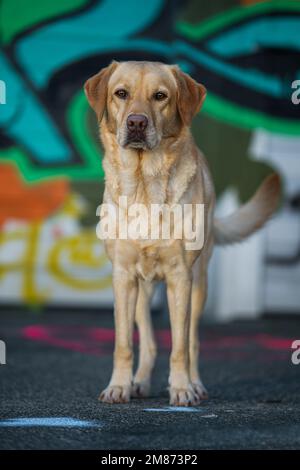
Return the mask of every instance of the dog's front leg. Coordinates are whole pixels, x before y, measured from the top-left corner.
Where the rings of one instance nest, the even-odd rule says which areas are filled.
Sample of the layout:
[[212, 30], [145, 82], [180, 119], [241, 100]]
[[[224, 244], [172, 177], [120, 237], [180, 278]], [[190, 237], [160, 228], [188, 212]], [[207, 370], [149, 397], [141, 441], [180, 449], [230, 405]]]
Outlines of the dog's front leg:
[[100, 395], [100, 400], [107, 403], [129, 403], [132, 383], [133, 353], [133, 336], [134, 320], [137, 296], [137, 280], [124, 271], [120, 270], [114, 269], [113, 281], [115, 300], [115, 308], [114, 312], [115, 318], [115, 339], [114, 362], [112, 377], [108, 386]]
[[141, 397], [145, 397], [149, 395], [150, 389], [151, 376], [156, 356], [156, 344], [152, 324], [150, 308], [150, 303], [154, 288], [154, 283], [139, 280], [139, 285], [135, 319], [138, 327], [140, 344], [139, 347], [139, 358], [138, 367], [133, 381], [132, 396]]
[[189, 336], [191, 289], [191, 277], [185, 269], [181, 271], [167, 276], [167, 291], [170, 316], [172, 340], [172, 348], [170, 360], [169, 390], [170, 394], [170, 404], [177, 406], [191, 406], [199, 404], [200, 400], [194, 390], [190, 381], [189, 368]]

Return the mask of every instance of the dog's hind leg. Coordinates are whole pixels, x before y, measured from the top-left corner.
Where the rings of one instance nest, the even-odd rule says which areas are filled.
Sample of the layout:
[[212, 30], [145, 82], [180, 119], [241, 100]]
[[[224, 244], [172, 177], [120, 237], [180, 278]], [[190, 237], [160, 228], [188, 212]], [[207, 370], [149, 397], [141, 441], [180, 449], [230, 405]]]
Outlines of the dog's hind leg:
[[203, 311], [207, 294], [207, 263], [203, 261], [200, 256], [195, 263], [193, 270], [192, 295], [191, 296], [191, 314], [189, 338], [189, 364], [190, 378], [193, 387], [200, 399], [204, 399], [208, 397], [207, 391], [202, 382], [199, 372], [199, 351], [200, 347], [199, 336], [199, 320]]
[[156, 356], [156, 346], [152, 324], [150, 308], [150, 303], [154, 288], [153, 283], [139, 280], [138, 296], [135, 319], [139, 330], [139, 356], [137, 372], [135, 373], [132, 389], [132, 396], [139, 397], [148, 395], [150, 391], [151, 379], [151, 375]]

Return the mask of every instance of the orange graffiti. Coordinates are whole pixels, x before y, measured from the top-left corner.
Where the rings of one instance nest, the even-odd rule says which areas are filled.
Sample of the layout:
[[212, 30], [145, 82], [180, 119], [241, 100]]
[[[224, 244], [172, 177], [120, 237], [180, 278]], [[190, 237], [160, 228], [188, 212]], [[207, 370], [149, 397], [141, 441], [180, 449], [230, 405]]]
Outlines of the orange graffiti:
[[23, 181], [20, 174], [13, 164], [0, 164], [0, 228], [7, 220], [12, 219], [22, 221], [39, 222], [50, 216], [62, 206], [69, 192], [69, 182], [65, 179], [61, 178], [33, 184], [29, 184]]

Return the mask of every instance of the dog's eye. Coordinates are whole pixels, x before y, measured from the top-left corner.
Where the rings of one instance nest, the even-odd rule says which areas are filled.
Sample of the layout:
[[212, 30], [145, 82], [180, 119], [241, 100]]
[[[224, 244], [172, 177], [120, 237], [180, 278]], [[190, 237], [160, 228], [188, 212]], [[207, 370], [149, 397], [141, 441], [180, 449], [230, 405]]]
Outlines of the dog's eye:
[[154, 95], [154, 99], [158, 101], [161, 101], [167, 98], [167, 95], [163, 92], [156, 92]]
[[126, 99], [128, 95], [128, 92], [127, 91], [123, 89], [120, 89], [116, 91], [115, 94], [115, 95], [121, 99]]

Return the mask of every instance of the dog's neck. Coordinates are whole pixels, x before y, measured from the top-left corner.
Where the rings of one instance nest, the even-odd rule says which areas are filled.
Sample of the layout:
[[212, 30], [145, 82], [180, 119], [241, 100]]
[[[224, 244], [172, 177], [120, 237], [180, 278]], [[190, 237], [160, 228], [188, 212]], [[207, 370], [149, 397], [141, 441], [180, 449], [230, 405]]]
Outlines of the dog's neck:
[[[196, 158], [190, 148], [191, 142], [189, 129], [185, 129], [178, 139], [171, 139], [156, 149], [150, 150], [127, 148], [123, 148], [118, 144], [116, 135], [102, 128], [101, 137], [105, 151], [103, 163], [106, 180], [105, 188], [106, 198], [117, 204], [119, 196], [126, 196], [129, 204], [137, 203], [160, 204], [166, 203], [171, 204], [180, 202], [196, 172], [197, 165]], [[184, 160], [183, 155], [189, 158], [189, 164]]]

